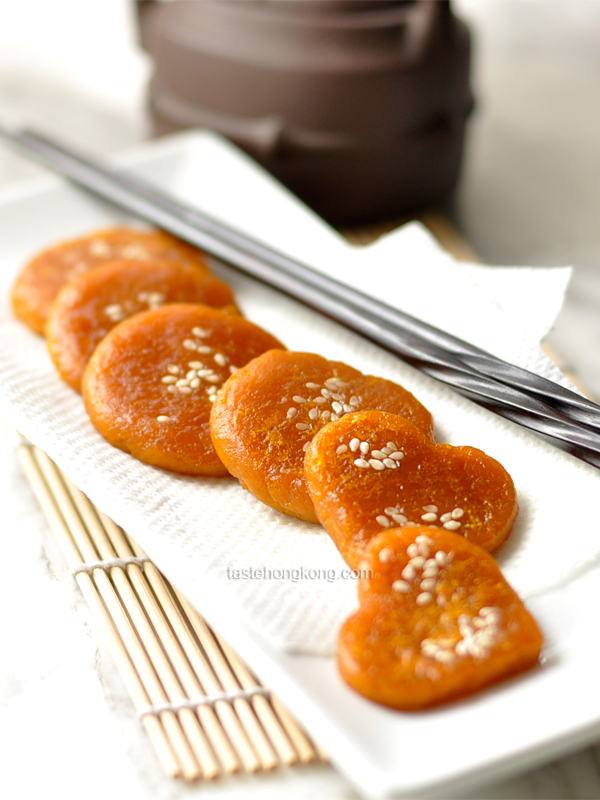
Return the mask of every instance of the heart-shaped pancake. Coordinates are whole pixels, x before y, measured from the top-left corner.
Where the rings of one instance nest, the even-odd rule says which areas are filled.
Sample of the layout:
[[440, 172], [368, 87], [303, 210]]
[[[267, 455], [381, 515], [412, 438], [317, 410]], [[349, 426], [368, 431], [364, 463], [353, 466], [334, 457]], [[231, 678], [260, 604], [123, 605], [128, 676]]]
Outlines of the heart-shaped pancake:
[[211, 433], [217, 453], [232, 474], [238, 478], [244, 487], [263, 502], [286, 514], [313, 522], [318, 522], [304, 479], [304, 455], [313, 436], [328, 423], [359, 409], [379, 409], [407, 417], [428, 436], [434, 436], [431, 414], [413, 395], [401, 386], [385, 379], [366, 375], [343, 363], [328, 360], [316, 354], [275, 350], [264, 354], [242, 368], [226, 382], [216, 398], [211, 415]]
[[305, 472], [308, 488], [319, 519], [350, 566], [356, 568], [371, 537], [390, 527], [401, 527], [427, 524], [457, 533], [491, 552], [500, 546], [509, 534], [518, 510], [514, 484], [506, 470], [496, 461], [478, 449], [433, 443], [404, 418], [384, 412], [366, 411], [348, 415], [322, 429], [312, 441], [305, 458]]
[[338, 666], [345, 681], [360, 694], [378, 703], [402, 710], [419, 710], [462, 697], [530, 668], [537, 663], [543, 638], [534, 620], [514, 591], [504, 579], [493, 557], [472, 543], [449, 531], [418, 526], [385, 530], [372, 539], [365, 551], [359, 582], [360, 609], [342, 626], [338, 644]]

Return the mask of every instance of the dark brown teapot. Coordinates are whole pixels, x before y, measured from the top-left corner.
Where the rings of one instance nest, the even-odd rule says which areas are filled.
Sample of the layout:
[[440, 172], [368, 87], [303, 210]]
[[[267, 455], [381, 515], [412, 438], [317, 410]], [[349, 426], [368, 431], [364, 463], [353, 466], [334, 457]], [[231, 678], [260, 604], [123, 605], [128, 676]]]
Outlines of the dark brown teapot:
[[399, 216], [447, 202], [459, 176], [466, 121], [474, 105], [469, 88], [470, 37], [466, 26], [455, 18], [446, 0], [182, 0], [139, 0], [142, 41], [156, 64], [148, 95], [157, 135], [188, 127], [210, 128], [222, 133], [252, 156], [320, 214], [334, 224], [360, 224]]

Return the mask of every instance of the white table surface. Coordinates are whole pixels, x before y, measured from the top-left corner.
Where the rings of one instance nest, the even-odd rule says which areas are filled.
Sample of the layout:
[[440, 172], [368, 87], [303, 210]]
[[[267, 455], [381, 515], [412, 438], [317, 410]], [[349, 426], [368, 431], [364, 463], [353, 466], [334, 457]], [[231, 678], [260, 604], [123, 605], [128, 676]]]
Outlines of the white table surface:
[[[484, 261], [495, 264], [573, 264], [576, 270], [566, 302], [551, 337], [551, 344], [590, 390], [600, 397], [600, 115], [600, 0], [459, 0], [454, 7], [471, 23], [475, 36], [474, 82], [479, 106], [471, 125], [464, 175], [456, 205], [456, 221]], [[90, 617], [14, 457], [15, 434], [0, 420], [0, 485], [5, 567], [0, 585], [4, 632], [0, 649], [0, 796], [8, 798], [104, 798], [112, 793], [133, 800], [178, 799], [194, 795], [211, 800], [247, 797], [354, 798], [356, 793], [329, 767], [296, 768], [261, 777], [239, 777], [191, 788], [162, 777], [102, 641], [90, 626]], [[141, 140], [146, 134], [143, 94], [149, 64], [135, 47], [133, 19], [127, 0], [19, 0], [0, 0], [0, 115], [15, 115], [97, 153], [111, 153]], [[462, 798], [600, 798], [600, 746], [593, 746], [499, 784], [487, 785]], [[0, 146], [0, 186], [40, 173], [41, 169]]]

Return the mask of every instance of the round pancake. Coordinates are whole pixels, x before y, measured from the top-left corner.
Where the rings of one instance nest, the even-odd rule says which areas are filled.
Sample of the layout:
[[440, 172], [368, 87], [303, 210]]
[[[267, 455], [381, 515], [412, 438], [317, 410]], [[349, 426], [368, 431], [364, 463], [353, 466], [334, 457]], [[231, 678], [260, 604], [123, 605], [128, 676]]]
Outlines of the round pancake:
[[148, 261], [155, 259], [181, 261], [195, 266], [205, 274], [209, 272], [202, 253], [194, 247], [165, 232], [159, 231], [145, 231], [121, 227], [96, 231], [86, 236], [54, 245], [35, 256], [24, 268], [14, 284], [12, 294], [12, 303], [14, 314], [34, 331], [43, 335], [52, 303], [63, 285], [72, 278], [108, 261], [119, 259]]
[[118, 324], [100, 343], [92, 355], [82, 379], [82, 392], [85, 405], [94, 426], [113, 445], [152, 465], [184, 474], [221, 476], [229, 474], [214, 450], [210, 435], [209, 417], [213, 399], [226, 379], [240, 367], [266, 350], [284, 347], [273, 336], [245, 319], [203, 306], [188, 304], [172, 304], [140, 313]]
[[385, 379], [366, 375], [343, 363], [330, 361], [316, 354], [281, 351], [273, 351], [263, 355], [236, 373], [223, 388], [214, 404], [211, 416], [211, 429], [216, 450], [229, 471], [239, 479], [244, 487], [263, 502], [289, 515], [313, 522], [317, 520], [304, 475], [304, 456], [313, 436], [328, 423], [357, 410], [377, 409], [405, 416], [428, 437], [433, 437], [433, 424], [431, 414], [413, 395], [401, 386]]
[[227, 285], [213, 276], [206, 274], [187, 264], [169, 260], [153, 261], [111, 261], [79, 275], [63, 286], [53, 303], [46, 328], [47, 342], [51, 357], [62, 378], [79, 392], [84, 369], [96, 346], [106, 334], [120, 322], [136, 313], [171, 303], [188, 302], [235, 310], [233, 294]]

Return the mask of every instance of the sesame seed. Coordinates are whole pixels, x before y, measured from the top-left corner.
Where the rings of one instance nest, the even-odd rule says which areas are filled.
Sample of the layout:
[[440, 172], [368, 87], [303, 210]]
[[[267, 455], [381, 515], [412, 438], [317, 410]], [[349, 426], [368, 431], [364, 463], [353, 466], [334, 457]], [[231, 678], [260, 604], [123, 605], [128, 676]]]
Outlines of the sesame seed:
[[361, 453], [366, 454], [369, 452], [370, 446], [367, 441], [361, 441], [360, 444], [360, 449]]
[[174, 364], [170, 364], [167, 368], [167, 371], [172, 374], [175, 375], [180, 373], [180, 367]]
[[321, 413], [321, 418], [325, 421], [329, 420], [331, 416], [331, 412], [328, 410], [326, 410]]
[[424, 556], [419, 555], [411, 558], [409, 563], [417, 569], [421, 569], [423, 566], [426, 560]]
[[193, 335], [199, 338], [207, 337], [210, 333], [210, 331], [205, 330], [199, 327], [194, 327], [192, 330]]
[[305, 453], [308, 449], [310, 445], [310, 440], [303, 445], [303, 450]]
[[467, 646], [465, 642], [463, 641], [459, 641], [455, 646], [455, 653], [460, 656], [463, 656], [467, 654]]
[[109, 315], [121, 314], [123, 310], [121, 304], [111, 304], [104, 307], [104, 312]]
[[339, 403], [344, 401], [344, 396], [338, 393], [332, 393], [331, 398], [335, 401]]
[[362, 458], [359, 458], [354, 460], [354, 465], [361, 468], [368, 468], [369, 466], [369, 462]]
[[435, 553], [435, 561], [441, 566], [445, 565], [445, 564], [447, 560], [447, 555], [445, 552], [440, 550]]
[[201, 382], [200, 378], [195, 377], [197, 378], [192, 379], [190, 383], [190, 387], [193, 388], [197, 388], [200, 386]]
[[445, 523], [444, 522], [443, 527], [448, 530], [456, 530], [461, 527], [461, 523], [456, 520], [451, 520]]
[[342, 444], [336, 449], [336, 453], [339, 454], [341, 454], [347, 451], [348, 450], [348, 446], [344, 444]]
[[393, 552], [391, 548], [383, 548], [379, 551], [378, 558], [381, 563], [387, 563], [393, 556]]
[[193, 369], [197, 370], [202, 369], [204, 368], [204, 364], [202, 362], [198, 361], [193, 361], [188, 363], [188, 366]]
[[389, 457], [392, 459], [397, 460], [402, 460], [404, 457], [404, 453], [400, 451], [395, 451], [391, 453]]
[[214, 374], [212, 369], [206, 368], [201, 369], [197, 370], [197, 375], [200, 377], [207, 377]]
[[214, 361], [221, 366], [225, 366], [228, 362], [227, 358], [224, 354], [220, 353], [216, 353], [214, 356]]
[[183, 341], [183, 345], [186, 349], [191, 350], [197, 350], [197, 348], [196, 344], [193, 340], [187, 339]]
[[452, 652], [444, 650], [439, 649], [435, 655], [435, 659], [440, 662], [445, 663], [449, 662], [449, 661], [453, 660], [454, 656]]
[[421, 519], [425, 522], [435, 522], [437, 519], [437, 514], [430, 512], [422, 515], [421, 514]]
[[425, 644], [421, 643], [421, 651], [423, 655], [430, 657], [435, 657], [439, 650], [437, 644]]
[[184, 387], [189, 385], [189, 379], [185, 378], [180, 378], [182, 379], [177, 380], [175, 385], [178, 387]]
[[359, 449], [360, 441], [358, 438], [354, 438], [350, 441], [349, 445], [351, 452], [355, 452]]
[[418, 554], [418, 545], [415, 543], [411, 543], [407, 548], [407, 553], [409, 557], [416, 557]]
[[334, 390], [337, 388], [338, 383], [336, 378], [334, 377], [335, 378], [330, 378], [326, 380], [324, 385], [329, 389]]
[[194, 369], [190, 369], [186, 374], [186, 378], [190, 380], [191, 380], [197, 377], [197, 371]]
[[333, 402], [332, 405], [333, 410], [338, 414], [342, 413], [343, 411], [343, 406], [338, 402]]
[[213, 383], [219, 382], [221, 380], [219, 376], [214, 373], [209, 375], [205, 378], [208, 382]]
[[422, 578], [426, 578], [437, 577], [439, 572], [439, 567], [438, 569], [437, 565], [434, 567], [424, 568], [422, 574]]
[[439, 508], [435, 505], [431, 504], [422, 507], [424, 511], [432, 513], [437, 513]]
[[330, 417], [330, 421], [335, 421], [339, 419], [339, 416], [336, 414], [332, 413]]
[[314, 408], [309, 411], [309, 418], [312, 420], [316, 419], [319, 415], [319, 413], [318, 409]]
[[291, 419], [296, 416], [298, 412], [298, 408], [291, 406], [293, 407], [288, 408], [287, 413], [286, 415], [287, 419]]
[[104, 240], [100, 239], [96, 239], [91, 242], [89, 246], [89, 253], [93, 256], [97, 257], [102, 258], [108, 257], [111, 253], [111, 249], [108, 243]]
[[452, 518], [451, 512], [447, 512], [443, 514], [442, 514], [440, 518], [441, 522], [443, 523], [451, 520]]
[[430, 551], [429, 546], [428, 544], [424, 543], [419, 543], [418, 546], [419, 550], [419, 554], [427, 559], [429, 556]]
[[172, 421], [171, 417], [170, 417], [166, 415], [161, 415], [157, 417], [157, 421], [162, 422], [170, 422]]
[[416, 574], [416, 569], [411, 565], [409, 564], [405, 566], [402, 572], [402, 576], [406, 581], [411, 581], [415, 578]]
[[197, 353], [198, 352], [204, 354], [211, 354], [213, 351], [213, 349], [205, 345], [200, 345], [202, 346], [196, 346]]
[[486, 616], [491, 615], [496, 616], [498, 613], [499, 609], [495, 607], [482, 607], [479, 612], [480, 615]]
[[174, 384], [177, 380], [177, 378], [173, 375], [168, 375], [166, 376], [165, 376], [161, 379], [163, 383], [168, 384]]
[[429, 545], [431, 545], [435, 542], [430, 537], [424, 534], [420, 534], [414, 539], [418, 543], [423, 543]]
[[349, 413], [354, 411], [354, 409], [351, 405], [345, 404], [343, 406], [343, 410], [345, 413]]
[[462, 508], [459, 507], [454, 509], [451, 513], [452, 519], [461, 519], [465, 512]]
[[431, 593], [427, 592], [421, 592], [417, 597], [415, 602], [419, 606], [423, 606], [430, 603], [432, 599]]
[[369, 463], [372, 468], [378, 471], [385, 469], [385, 465], [380, 461], [376, 459], [369, 459]]
[[425, 563], [424, 566], [425, 569], [435, 568], [437, 572], [438, 567], [438, 564], [435, 558], [428, 558]]
[[387, 442], [387, 446], [390, 450], [391, 451], [395, 451], [398, 449], [395, 443], [391, 442]]
[[321, 391], [321, 395], [326, 398], [329, 399], [331, 395], [331, 393], [326, 389], [322, 389]]
[[372, 456], [373, 457], [381, 460], [385, 458], [385, 454], [382, 451], [378, 450], [373, 450], [371, 454]]
[[174, 393], [179, 391], [177, 387], [175, 385], [171, 385], [167, 387], [167, 388], [169, 392]]
[[392, 589], [397, 592], [405, 593], [410, 591], [410, 585], [406, 582], [401, 580], [397, 580], [392, 583]]
[[322, 397], [318, 397], [314, 399], [314, 402], [317, 404], [322, 404], [327, 403], [327, 402], [326, 398]]
[[182, 386], [178, 388], [178, 390], [179, 392], [185, 394], [190, 394], [192, 391], [192, 389], [187, 386]]
[[238, 371], [238, 367], [233, 365], [230, 365], [229, 367], [229, 371], [232, 375], [236, 373]]
[[383, 527], [388, 527], [390, 526], [390, 522], [387, 516], [383, 515], [379, 515], [377, 516], [376, 517], [376, 522]]
[[420, 588], [424, 591], [431, 591], [435, 590], [436, 584], [437, 583], [435, 578], [424, 578], [420, 584]]
[[296, 428], [299, 430], [307, 430], [309, 426], [308, 424], [304, 423], [296, 423]]
[[305, 384], [306, 388], [308, 388], [312, 390], [317, 390], [321, 388], [322, 387], [318, 384], [311, 382], [309, 382]]
[[402, 514], [393, 513], [391, 516], [395, 523], [399, 524], [397, 525], [402, 525], [407, 522], [407, 517]]
[[358, 397], [354, 395], [349, 399], [349, 404], [356, 407], [356, 406], [360, 405], [360, 401]]
[[295, 401], [294, 402], [302, 404], [307, 402], [305, 398], [301, 396], [297, 395], [296, 395], [291, 398]]

